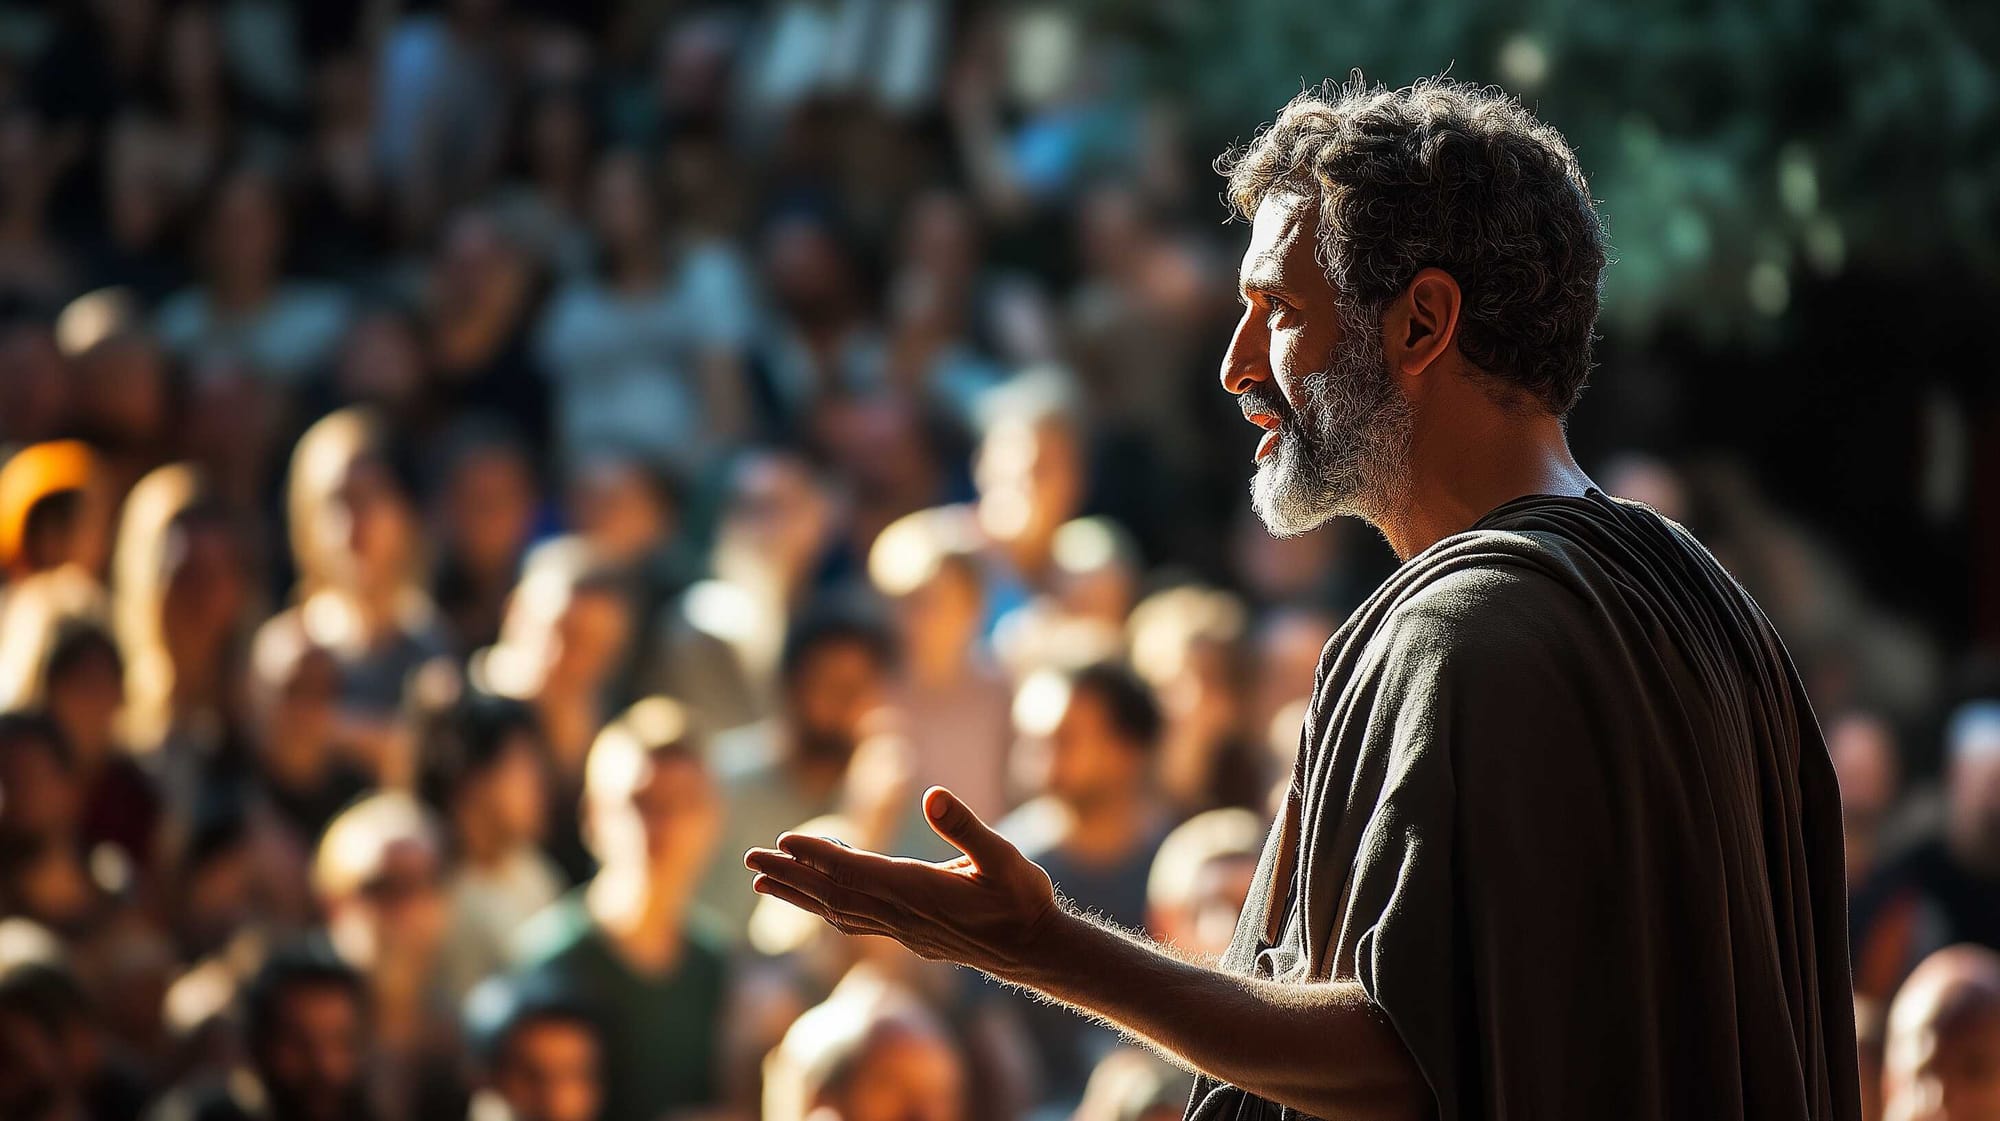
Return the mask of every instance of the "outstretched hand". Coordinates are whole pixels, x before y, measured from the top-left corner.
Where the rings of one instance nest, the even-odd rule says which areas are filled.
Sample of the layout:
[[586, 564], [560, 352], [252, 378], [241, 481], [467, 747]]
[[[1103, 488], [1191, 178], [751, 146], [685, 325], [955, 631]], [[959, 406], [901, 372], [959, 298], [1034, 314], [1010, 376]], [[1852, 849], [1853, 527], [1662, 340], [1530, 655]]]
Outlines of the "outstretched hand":
[[933, 787], [924, 794], [923, 809], [930, 828], [964, 855], [938, 864], [854, 849], [829, 839], [796, 833], [782, 834], [775, 849], [751, 849], [745, 856], [745, 866], [755, 873], [751, 888], [819, 916], [843, 934], [888, 936], [925, 959], [955, 962], [1004, 976], [1024, 958], [1060, 912], [1048, 874], [978, 818], [972, 810], [945, 788]]

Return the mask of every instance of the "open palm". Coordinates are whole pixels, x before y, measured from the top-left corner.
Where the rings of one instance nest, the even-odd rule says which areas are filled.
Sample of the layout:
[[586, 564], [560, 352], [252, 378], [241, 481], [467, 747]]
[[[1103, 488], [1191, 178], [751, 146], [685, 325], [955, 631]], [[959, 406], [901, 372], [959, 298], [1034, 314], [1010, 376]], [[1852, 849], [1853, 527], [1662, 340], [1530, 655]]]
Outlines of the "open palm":
[[925, 959], [949, 961], [1001, 974], [1029, 946], [1058, 910], [1050, 877], [945, 788], [933, 786], [924, 796], [925, 819], [937, 833], [963, 855], [934, 863], [854, 849], [825, 838], [787, 832], [777, 840], [777, 847], [749, 850], [745, 865], [754, 873], [752, 888], [814, 914], [845, 934], [890, 937]]

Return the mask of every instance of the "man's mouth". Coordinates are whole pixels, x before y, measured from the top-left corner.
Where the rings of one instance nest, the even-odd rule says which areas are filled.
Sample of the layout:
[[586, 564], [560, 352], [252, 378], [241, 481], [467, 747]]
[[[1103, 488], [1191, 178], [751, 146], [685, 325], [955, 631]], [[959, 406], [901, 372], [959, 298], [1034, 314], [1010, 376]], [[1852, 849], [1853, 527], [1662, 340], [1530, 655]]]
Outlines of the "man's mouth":
[[1249, 422], [1265, 430], [1265, 434], [1257, 446], [1253, 455], [1253, 462], [1260, 462], [1276, 451], [1280, 438], [1280, 419], [1275, 415], [1252, 408], [1246, 407], [1243, 413]]

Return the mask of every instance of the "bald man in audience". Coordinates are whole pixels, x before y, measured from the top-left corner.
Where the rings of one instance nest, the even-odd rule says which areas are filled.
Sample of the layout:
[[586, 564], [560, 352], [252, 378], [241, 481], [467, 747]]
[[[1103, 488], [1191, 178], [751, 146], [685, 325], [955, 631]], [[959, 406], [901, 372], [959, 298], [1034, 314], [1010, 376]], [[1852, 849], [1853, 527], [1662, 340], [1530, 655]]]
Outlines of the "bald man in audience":
[[1927, 957], [1900, 990], [1890, 1009], [1884, 1075], [1885, 1121], [2000, 1121], [2000, 955], [1984, 947], [1961, 943]]

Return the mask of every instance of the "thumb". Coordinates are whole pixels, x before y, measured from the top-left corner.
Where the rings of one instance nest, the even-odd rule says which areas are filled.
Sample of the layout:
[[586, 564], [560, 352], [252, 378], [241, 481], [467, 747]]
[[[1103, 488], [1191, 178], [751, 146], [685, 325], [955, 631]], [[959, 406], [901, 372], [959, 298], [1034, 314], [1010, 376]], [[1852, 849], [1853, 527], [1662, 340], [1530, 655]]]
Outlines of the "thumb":
[[933, 786], [926, 791], [923, 801], [924, 814], [932, 829], [942, 838], [983, 868], [995, 866], [1019, 855], [1013, 844], [985, 824], [974, 811], [949, 790], [941, 786]]

